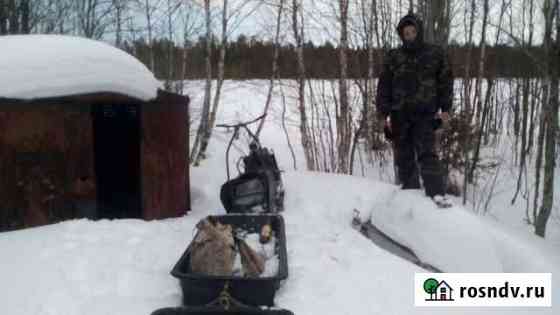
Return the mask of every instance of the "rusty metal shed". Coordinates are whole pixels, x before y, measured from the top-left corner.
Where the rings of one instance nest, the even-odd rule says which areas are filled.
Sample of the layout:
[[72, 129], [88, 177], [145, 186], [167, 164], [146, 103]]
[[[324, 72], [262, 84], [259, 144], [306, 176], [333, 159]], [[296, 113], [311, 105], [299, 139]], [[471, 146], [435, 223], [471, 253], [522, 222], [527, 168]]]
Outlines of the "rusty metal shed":
[[[152, 93], [155, 97], [144, 97], [119, 92], [130, 78], [122, 77], [124, 84], [114, 89], [97, 89], [111, 84], [113, 79], [101, 76], [99, 85], [80, 85], [80, 93], [70, 93], [41, 97], [19, 97], [0, 91], [0, 231], [47, 224], [73, 218], [142, 218], [147, 220], [181, 216], [190, 209], [188, 148], [188, 113], [189, 97], [154, 89]], [[57, 50], [82, 45], [93, 45], [87, 52], [96, 58], [91, 69], [103, 66], [99, 51], [116, 49], [81, 39], [70, 45], [75, 39], [59, 39], [54, 40]], [[133, 63], [140, 70], [153, 75], [131, 56], [121, 56], [124, 52], [113, 52], [125, 62]], [[77, 53], [72, 62], [80, 62], [88, 58]], [[42, 36], [34, 40], [53, 43], [53, 39]], [[115, 58], [107, 57], [108, 68], [112, 67]], [[40, 82], [45, 82], [45, 91], [49, 91], [50, 83], [43, 78]], [[38, 72], [37, 65], [45, 60], [38, 58], [33, 70]], [[10, 41], [16, 46], [23, 36]], [[89, 71], [87, 81], [94, 82]]]

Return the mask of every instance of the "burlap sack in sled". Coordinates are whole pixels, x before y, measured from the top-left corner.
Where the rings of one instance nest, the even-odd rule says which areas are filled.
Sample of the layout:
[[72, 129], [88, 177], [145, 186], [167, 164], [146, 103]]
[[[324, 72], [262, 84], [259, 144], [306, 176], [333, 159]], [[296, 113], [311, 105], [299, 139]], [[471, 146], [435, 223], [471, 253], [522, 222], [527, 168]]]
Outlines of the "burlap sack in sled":
[[210, 217], [206, 217], [197, 224], [198, 232], [191, 246], [192, 250], [190, 255], [192, 272], [215, 276], [231, 276], [233, 272], [236, 254], [240, 253], [244, 276], [257, 277], [265, 270], [265, 258], [260, 254], [254, 251], [244, 240], [235, 238], [231, 225], [224, 225]]

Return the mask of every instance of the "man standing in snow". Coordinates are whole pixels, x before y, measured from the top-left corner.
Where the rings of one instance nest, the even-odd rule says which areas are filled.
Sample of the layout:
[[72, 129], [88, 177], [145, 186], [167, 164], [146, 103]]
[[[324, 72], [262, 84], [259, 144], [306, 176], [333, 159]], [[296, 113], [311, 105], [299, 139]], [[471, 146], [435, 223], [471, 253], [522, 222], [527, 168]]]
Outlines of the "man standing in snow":
[[424, 42], [422, 37], [423, 29], [422, 22], [414, 14], [410, 13], [401, 19], [397, 27], [398, 32], [403, 44], [398, 48], [391, 50], [385, 55], [383, 69], [378, 82], [376, 103], [380, 119], [384, 120], [385, 128], [390, 133], [397, 152], [396, 162], [398, 170], [398, 177], [403, 189], [419, 189], [420, 185], [418, 173], [417, 161], [420, 167], [426, 194], [439, 204], [448, 202], [444, 197], [444, 187], [443, 172], [435, 146], [435, 127], [436, 119], [438, 115], [445, 127], [449, 120], [449, 112], [452, 106], [453, 80], [450, 66], [446, 54], [441, 47]]

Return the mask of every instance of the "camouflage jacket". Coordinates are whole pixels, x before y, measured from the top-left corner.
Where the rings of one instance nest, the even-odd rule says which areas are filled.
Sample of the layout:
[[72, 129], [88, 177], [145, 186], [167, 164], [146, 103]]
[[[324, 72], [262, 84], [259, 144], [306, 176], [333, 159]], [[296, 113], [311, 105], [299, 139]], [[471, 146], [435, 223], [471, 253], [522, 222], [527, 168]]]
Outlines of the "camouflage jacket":
[[378, 112], [386, 116], [392, 111], [406, 110], [411, 112], [428, 114], [436, 112], [440, 109], [445, 112], [451, 110], [453, 94], [453, 81], [451, 69], [447, 56], [441, 47], [429, 44], [424, 44], [414, 53], [407, 52], [402, 48], [392, 49], [384, 57], [383, 69], [378, 81], [376, 104]]

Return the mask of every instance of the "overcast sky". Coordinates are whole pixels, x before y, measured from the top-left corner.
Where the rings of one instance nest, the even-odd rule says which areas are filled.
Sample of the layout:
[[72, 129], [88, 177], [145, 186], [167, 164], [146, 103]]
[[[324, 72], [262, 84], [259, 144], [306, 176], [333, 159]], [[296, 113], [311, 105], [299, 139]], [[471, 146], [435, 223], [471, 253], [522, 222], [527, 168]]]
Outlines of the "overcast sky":
[[[272, 39], [276, 14], [275, 9], [264, 3], [271, 1], [253, 0], [229, 0], [229, 9], [231, 17], [229, 38], [234, 41], [241, 33], [250, 37], [255, 36], [262, 39]], [[337, 20], [337, 0], [304, 0], [304, 7], [306, 26], [306, 40], [310, 40], [317, 44], [329, 41], [336, 45], [339, 35], [339, 30]], [[487, 32], [487, 43], [492, 44], [496, 43], [497, 26], [500, 21], [500, 14], [502, 3], [511, 4], [511, 12], [502, 16], [502, 25], [504, 29], [500, 35], [500, 43], [513, 44], [512, 38], [508, 34], [513, 32], [517, 37], [521, 37], [523, 9], [523, 0], [491, 0], [490, 5], [489, 24]], [[189, 12], [191, 21], [196, 20], [199, 27], [197, 32], [191, 36], [193, 40], [202, 35], [204, 30], [203, 25], [204, 13], [201, 0], [194, 0], [195, 4], [188, 12], [183, 11], [175, 16], [175, 40], [181, 43], [184, 18]], [[451, 40], [461, 43], [465, 41], [465, 23], [464, 4], [467, 0], [452, 0], [453, 4]], [[534, 11], [535, 30], [534, 43], [542, 43], [543, 26], [542, 7], [543, 0], [536, 0]], [[392, 5], [391, 16], [392, 26], [396, 25], [398, 21], [408, 10], [407, 1], [385, 0], [378, 0]], [[211, 0], [214, 35], [220, 36], [221, 30], [221, 9], [223, 4], [223, 0]], [[283, 42], [291, 42], [293, 37], [288, 15], [283, 18], [281, 35]], [[351, 21], [350, 28], [359, 27], [358, 23], [360, 19], [357, 13], [358, 0], [352, 0], [349, 14]], [[477, 44], [480, 39], [482, 15], [482, 1], [477, 1], [480, 3], [475, 26], [474, 40]], [[161, 8], [156, 15], [159, 14], [159, 34], [163, 37], [166, 27], [165, 8]], [[138, 13], [135, 24], [142, 25], [145, 21], [145, 17]], [[357, 45], [361, 44], [354, 34], [352, 42]], [[393, 45], [398, 43], [397, 36], [393, 34]], [[528, 7], [524, 15], [528, 18]], [[292, 1], [287, 0], [286, 5]], [[399, 7], [399, 1], [403, 6]]]

